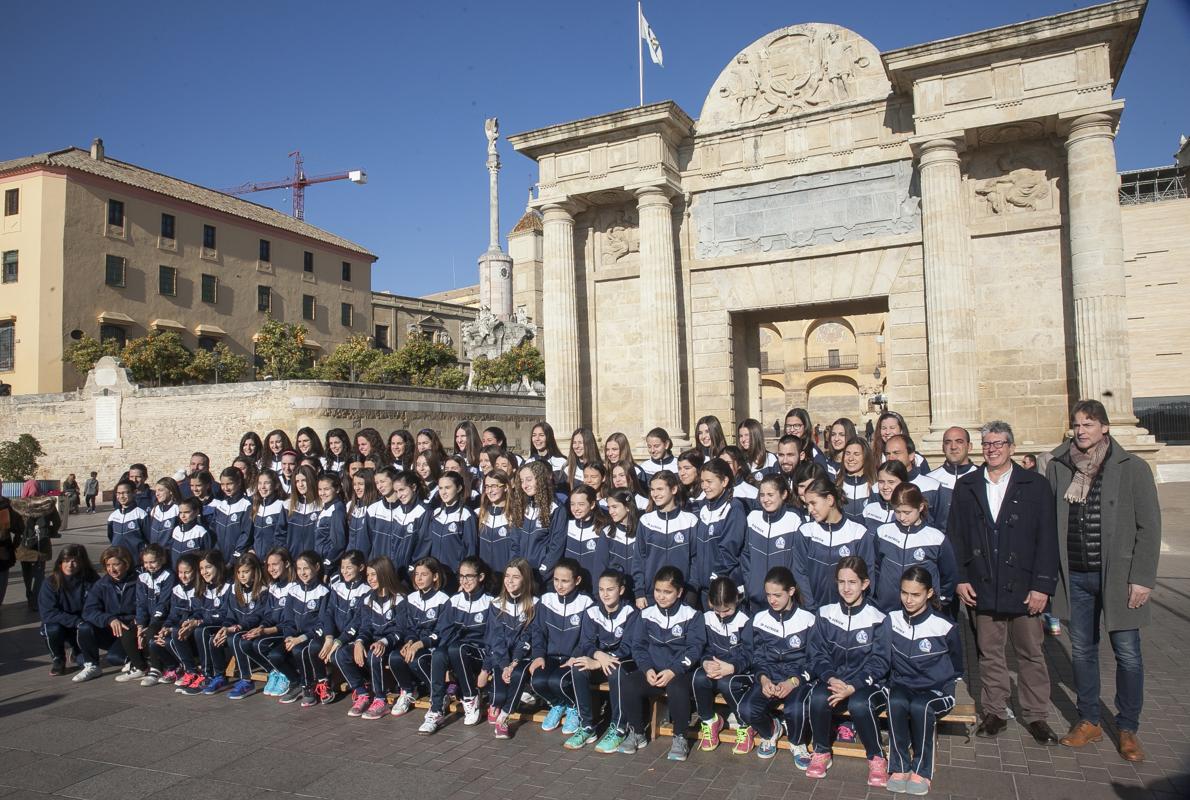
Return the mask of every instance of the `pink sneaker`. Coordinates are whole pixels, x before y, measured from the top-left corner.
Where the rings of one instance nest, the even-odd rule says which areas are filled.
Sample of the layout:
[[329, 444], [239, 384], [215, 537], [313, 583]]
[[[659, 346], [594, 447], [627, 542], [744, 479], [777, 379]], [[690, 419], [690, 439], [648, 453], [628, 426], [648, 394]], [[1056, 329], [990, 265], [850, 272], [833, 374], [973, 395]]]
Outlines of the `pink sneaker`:
[[181, 676], [178, 670], [174, 669], [169, 669], [164, 672], [161, 677], [161, 683], [176, 683]]
[[806, 777], [813, 779], [821, 779], [825, 777], [827, 770], [832, 766], [832, 757], [830, 753], [818, 753], [816, 752], [812, 754], [810, 764], [806, 771]]
[[868, 777], [867, 782], [869, 786], [880, 788], [886, 787], [889, 777], [887, 760], [880, 755], [869, 760], [868, 765]]
[[714, 751], [720, 743], [720, 736], [724, 723], [722, 718], [716, 714], [711, 721], [703, 721], [700, 726], [699, 749], [705, 752]]
[[490, 724], [497, 724], [499, 715], [500, 712], [498, 708], [494, 706], [489, 706], [487, 710], [487, 722]]
[[358, 690], [353, 693], [353, 701], [350, 709], [348, 712], [348, 717], [360, 717], [370, 704], [371, 699], [368, 693], [363, 690]]
[[389, 704], [384, 696], [380, 696], [373, 700], [367, 709], [362, 715], [362, 718], [366, 720], [377, 720], [389, 714], [390, 710]]
[[496, 739], [510, 739], [511, 737], [510, 730], [506, 720], [504, 723], [499, 721], [494, 724], [494, 734]]

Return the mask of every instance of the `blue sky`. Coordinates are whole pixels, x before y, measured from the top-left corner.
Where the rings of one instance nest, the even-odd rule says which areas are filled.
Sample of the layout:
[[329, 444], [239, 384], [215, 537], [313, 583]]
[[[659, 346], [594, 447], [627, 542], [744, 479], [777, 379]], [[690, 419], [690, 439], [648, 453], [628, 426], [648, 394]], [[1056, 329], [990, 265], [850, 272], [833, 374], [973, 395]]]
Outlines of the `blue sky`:
[[[308, 175], [363, 167], [370, 177], [366, 187], [340, 182], [310, 188], [306, 200], [306, 220], [365, 245], [381, 256], [372, 279], [374, 288], [417, 295], [476, 282], [476, 258], [487, 246], [487, 183], [483, 119], [496, 114], [504, 135], [628, 107], [637, 104], [636, 0], [437, 2], [211, 2], [179, 4], [130, 0], [104, 8], [75, 4], [73, 13], [50, 13], [42, 3], [5, 3], [7, 76], [0, 129], [0, 160], [105, 138], [108, 155], [216, 188], [290, 175], [289, 150], [303, 150]], [[645, 11], [665, 50], [665, 69], [646, 64], [646, 102], [673, 99], [694, 117], [720, 70], [747, 44], [776, 28], [803, 22], [831, 22], [853, 29], [882, 51], [1086, 6], [1084, 0], [1000, 0], [996, 3], [855, 0], [828, 4], [789, 0], [646, 0]], [[1185, 77], [1190, 49], [1190, 0], [1152, 0], [1116, 96], [1129, 101], [1117, 145], [1120, 169], [1171, 163], [1180, 133], [1190, 134], [1190, 82]], [[507, 231], [522, 212], [536, 166], [501, 142], [502, 230]], [[288, 194], [278, 191], [251, 198], [287, 210]]]

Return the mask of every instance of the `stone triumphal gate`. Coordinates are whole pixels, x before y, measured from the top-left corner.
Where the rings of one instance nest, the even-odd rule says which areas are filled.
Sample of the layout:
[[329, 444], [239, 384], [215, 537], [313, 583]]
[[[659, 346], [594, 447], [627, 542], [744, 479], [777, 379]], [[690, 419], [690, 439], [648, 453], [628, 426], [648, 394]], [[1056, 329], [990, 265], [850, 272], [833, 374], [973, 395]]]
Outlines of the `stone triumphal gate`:
[[1123, 1], [884, 53], [853, 32], [831, 24], [801, 24], [775, 31], [744, 48], [719, 74], [696, 121], [668, 101], [510, 136], [513, 146], [540, 165], [538, 207], [544, 214], [543, 317], [548, 377], [547, 416], [561, 433], [582, 425], [637, 434], [656, 424], [687, 437], [696, 416], [716, 414], [727, 428], [752, 415], [772, 426], [761, 340], [782, 340], [785, 373], [801, 379], [772, 408], [800, 400], [827, 409], [862, 418], [868, 395], [882, 391], [929, 448], [947, 426], [1000, 417], [1014, 421], [1019, 442], [1057, 443], [1074, 396], [1102, 397], [1125, 440], [1152, 440], [1122, 423], [1133, 421], [1124, 308], [1124, 273], [1114, 140], [1124, 103], [1113, 95], [1144, 12], [1143, 0]]

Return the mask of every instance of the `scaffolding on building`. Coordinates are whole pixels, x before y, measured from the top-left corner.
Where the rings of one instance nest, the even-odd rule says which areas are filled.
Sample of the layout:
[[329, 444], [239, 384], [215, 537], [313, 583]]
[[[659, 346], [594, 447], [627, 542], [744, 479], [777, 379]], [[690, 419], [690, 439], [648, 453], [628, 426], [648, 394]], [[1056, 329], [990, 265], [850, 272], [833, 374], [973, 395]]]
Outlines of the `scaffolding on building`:
[[1120, 172], [1119, 201], [1121, 205], [1134, 205], [1178, 199], [1188, 198], [1188, 189], [1187, 168], [1175, 165]]

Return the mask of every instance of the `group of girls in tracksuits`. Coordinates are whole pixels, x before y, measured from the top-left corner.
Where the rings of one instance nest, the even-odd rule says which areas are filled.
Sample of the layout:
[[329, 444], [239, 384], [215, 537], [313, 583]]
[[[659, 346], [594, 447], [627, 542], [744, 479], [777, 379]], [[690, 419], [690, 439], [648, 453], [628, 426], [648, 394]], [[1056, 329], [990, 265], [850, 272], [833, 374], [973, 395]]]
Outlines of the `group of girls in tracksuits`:
[[[147, 504], [133, 481], [118, 485], [98, 581], [84, 552], [63, 550], [44, 591], [45, 630], [60, 675], [68, 644], [85, 660], [76, 682], [99, 675], [99, 649], [121, 652], [127, 664], [116, 680], [171, 684], [187, 695], [222, 693], [229, 662], [236, 665], [228, 696], [239, 700], [259, 691], [306, 707], [334, 701], [332, 666], [350, 689], [350, 716], [371, 719], [408, 714], [422, 694], [430, 703], [419, 733], [432, 734], [446, 721], [452, 696], [461, 702], [464, 724], [479, 724], [483, 703], [498, 738], [511, 736], [509, 721], [530, 693], [548, 705], [543, 730], [563, 729], [566, 747], [631, 753], [644, 744], [645, 699], [664, 695], [676, 728], [670, 758], [688, 757], [685, 729], [694, 709], [700, 721], [699, 749], [714, 750], [729, 720], [735, 729], [733, 752], [772, 757], [784, 728], [798, 767], [819, 778], [829, 766], [834, 709], [847, 709], [870, 760], [870, 783], [919, 794], [931, 778], [933, 733], [898, 725], [928, 725], [951, 709], [960, 661], [952, 623], [930, 606], [953, 593], [955, 566], [946, 537], [926, 523], [928, 506], [900, 462], [872, 467], [874, 454], [842, 419], [833, 426], [825, 454], [809, 441], [809, 416], [794, 409], [775, 453], [765, 452], [760, 422], [745, 420], [732, 447], [715, 417], [699, 419], [696, 446], [675, 456], [668, 432], [657, 427], [644, 437], [649, 457], [637, 464], [624, 434], [608, 436], [601, 451], [591, 430], [577, 429], [564, 456], [548, 423], [533, 426], [528, 459], [509, 454], [502, 430], [459, 423], [450, 457], [433, 430], [393, 432], [385, 446], [375, 430], [329, 432], [325, 445], [304, 428], [295, 455], [279, 430], [262, 442], [246, 434], [235, 467], [187, 482], [188, 497], [171, 477], [158, 481]], [[893, 775], [888, 779], [875, 720], [889, 706]], [[883, 438], [905, 433], [903, 419], [879, 427]], [[591, 690], [606, 683], [609, 701], [605, 711]], [[269, 674], [261, 690], [252, 677]]]

